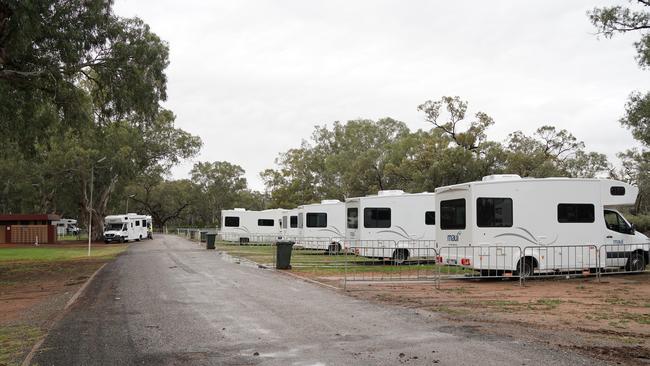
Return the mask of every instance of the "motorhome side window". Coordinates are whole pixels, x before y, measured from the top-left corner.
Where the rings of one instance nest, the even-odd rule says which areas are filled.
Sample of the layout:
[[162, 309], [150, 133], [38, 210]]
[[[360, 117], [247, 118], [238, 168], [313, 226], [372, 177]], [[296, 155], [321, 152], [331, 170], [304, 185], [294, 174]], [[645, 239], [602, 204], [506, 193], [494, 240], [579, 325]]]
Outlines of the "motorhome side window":
[[625, 194], [625, 187], [621, 186], [614, 186], [610, 187], [610, 194], [616, 196], [624, 196]]
[[425, 225], [435, 225], [435, 212], [433, 211], [429, 211], [425, 212]]
[[293, 228], [297, 228], [298, 226], [298, 216], [290, 216], [290, 227]]
[[566, 204], [558, 204], [557, 213], [558, 211], [558, 222], [563, 223], [592, 223], [595, 221], [594, 206], [593, 204]]
[[440, 201], [440, 229], [446, 230], [447, 229], [455, 230], [460, 229], [465, 229], [466, 225], [466, 203], [465, 199], [455, 199], [451, 200]]
[[476, 207], [477, 213], [477, 227], [513, 227], [513, 201], [509, 198], [478, 198]]
[[135, 222], [135, 226], [140, 226], [140, 221], [138, 220], [136, 221]]
[[347, 228], [353, 229], [357, 229], [358, 227], [358, 208], [348, 208], [347, 211]]
[[306, 226], [309, 227], [327, 227], [327, 214], [325, 213], [307, 213], [306, 216]]
[[258, 219], [258, 226], [274, 226], [274, 220], [272, 219]]
[[239, 217], [226, 216], [224, 222], [225, 227], [238, 227], [239, 225]]
[[364, 208], [364, 228], [389, 228], [391, 225], [391, 208]]
[[303, 213], [299, 213], [298, 216], [298, 228], [303, 228]]
[[604, 215], [605, 222], [608, 229], [614, 231], [621, 233], [628, 234], [634, 234], [634, 231], [622, 217], [615, 211], [605, 210]]
[[283, 216], [282, 221], [282, 228], [286, 229], [287, 227], [287, 216]]

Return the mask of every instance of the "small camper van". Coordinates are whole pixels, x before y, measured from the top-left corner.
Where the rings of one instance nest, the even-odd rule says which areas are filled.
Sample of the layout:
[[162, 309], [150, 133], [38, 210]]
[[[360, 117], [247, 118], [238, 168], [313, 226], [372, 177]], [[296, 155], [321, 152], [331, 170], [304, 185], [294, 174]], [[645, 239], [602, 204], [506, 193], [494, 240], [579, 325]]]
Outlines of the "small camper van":
[[357, 255], [378, 258], [391, 258], [397, 261], [402, 261], [414, 257], [434, 257], [436, 224], [436, 220], [434, 194], [426, 192], [420, 193], [405, 193], [399, 190], [379, 191], [377, 195], [346, 199], [347, 226], [346, 231], [346, 244], [352, 247]]
[[104, 243], [117, 242], [139, 241], [150, 236], [149, 235], [148, 226], [151, 221], [150, 216], [141, 215], [134, 213], [129, 213], [127, 214], [106, 216], [104, 220]]
[[81, 229], [77, 225], [77, 220], [71, 219], [62, 218], [62, 219], [52, 222], [52, 225], [56, 225], [57, 229], [57, 235], [61, 236], [66, 235], [79, 235]]
[[460, 265], [480, 271], [487, 270], [521, 272], [525, 276], [538, 272], [582, 270], [586, 268], [625, 267], [630, 270], [640, 270], [648, 263], [648, 238], [635, 230], [614, 207], [634, 205], [639, 188], [620, 181], [604, 179], [548, 178], [521, 178], [516, 175], [495, 175], [485, 177], [480, 181], [436, 188], [435, 206], [439, 216], [436, 238], [441, 250], [440, 261], [447, 264]]
[[284, 209], [273, 209], [258, 211], [249, 211], [242, 208], [236, 208], [232, 210], [222, 210], [222, 217], [220, 233], [222, 240], [229, 241], [246, 243], [247, 242], [271, 242], [278, 239], [281, 235], [281, 220]]
[[296, 243], [306, 249], [326, 250], [333, 253], [341, 252], [343, 240], [345, 236], [345, 226], [346, 220], [345, 207], [345, 203], [337, 200], [324, 200], [320, 203], [304, 205], [300, 206], [300, 212], [298, 215], [298, 224], [300, 231], [300, 236]]

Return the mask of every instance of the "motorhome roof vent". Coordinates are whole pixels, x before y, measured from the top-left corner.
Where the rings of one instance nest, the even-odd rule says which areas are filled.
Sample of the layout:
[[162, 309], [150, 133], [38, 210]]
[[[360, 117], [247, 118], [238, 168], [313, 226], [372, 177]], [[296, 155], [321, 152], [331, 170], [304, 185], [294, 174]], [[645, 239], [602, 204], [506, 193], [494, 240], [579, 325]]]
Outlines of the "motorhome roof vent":
[[341, 201], [334, 199], [329, 199], [325, 200], [323, 200], [322, 199], [321, 204], [331, 204], [340, 203]]
[[496, 174], [494, 175], [484, 176], [481, 181], [495, 181], [514, 180], [520, 180], [521, 178], [519, 175], [515, 174]]
[[378, 196], [389, 196], [400, 195], [404, 194], [404, 191], [402, 190], [383, 190], [378, 192]]
[[246, 209], [244, 208], [235, 208], [232, 210], [237, 211], [246, 211]]

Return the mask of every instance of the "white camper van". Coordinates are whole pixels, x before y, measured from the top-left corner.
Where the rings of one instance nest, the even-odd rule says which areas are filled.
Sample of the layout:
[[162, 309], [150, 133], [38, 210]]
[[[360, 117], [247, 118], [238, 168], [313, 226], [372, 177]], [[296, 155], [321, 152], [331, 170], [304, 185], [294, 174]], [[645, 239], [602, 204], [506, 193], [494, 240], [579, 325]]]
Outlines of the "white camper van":
[[338, 200], [324, 200], [320, 203], [304, 205], [300, 206], [300, 211], [298, 215], [298, 223], [300, 234], [297, 244], [307, 249], [326, 250], [333, 253], [341, 252], [343, 240], [345, 236], [346, 215], [345, 210], [345, 203]]
[[[439, 220], [436, 237], [443, 263], [463, 266], [482, 271], [487, 270], [521, 272], [524, 276], [539, 272], [581, 270], [587, 268], [625, 266], [633, 271], [643, 268], [648, 261], [648, 246], [638, 245], [649, 243], [647, 236], [637, 232], [614, 207], [634, 204], [639, 188], [620, 181], [600, 179], [544, 178], [521, 178], [516, 175], [494, 175], [485, 177], [480, 181], [454, 185], [436, 189], [435, 205]], [[598, 259], [596, 248], [605, 248]]]
[[247, 242], [271, 242], [278, 239], [281, 235], [281, 220], [284, 209], [273, 209], [258, 211], [249, 211], [242, 208], [236, 208], [232, 210], [222, 210], [222, 217], [220, 233], [222, 240], [229, 241], [246, 243]]
[[56, 225], [57, 229], [57, 235], [61, 236], [66, 235], [79, 235], [81, 229], [77, 225], [77, 220], [71, 219], [62, 218], [62, 219], [52, 222], [52, 225]]
[[434, 257], [436, 222], [434, 193], [425, 192], [421, 193], [405, 193], [399, 189], [388, 191], [379, 191], [377, 195], [346, 199], [347, 224], [346, 237], [346, 245], [352, 246], [356, 254], [361, 256], [379, 258], [391, 258], [398, 261], [402, 261], [414, 257]]
[[303, 218], [302, 217], [302, 209], [300, 208], [289, 210], [284, 210], [282, 214], [281, 225], [282, 225], [281, 234], [283, 239], [288, 240], [297, 241], [301, 234], [301, 229], [299, 226], [299, 217]]
[[115, 242], [126, 242], [134, 240], [139, 241], [149, 236], [148, 229], [148, 222], [151, 221], [150, 216], [135, 214], [137, 213], [129, 213], [127, 214], [106, 216], [104, 220], [104, 243]]

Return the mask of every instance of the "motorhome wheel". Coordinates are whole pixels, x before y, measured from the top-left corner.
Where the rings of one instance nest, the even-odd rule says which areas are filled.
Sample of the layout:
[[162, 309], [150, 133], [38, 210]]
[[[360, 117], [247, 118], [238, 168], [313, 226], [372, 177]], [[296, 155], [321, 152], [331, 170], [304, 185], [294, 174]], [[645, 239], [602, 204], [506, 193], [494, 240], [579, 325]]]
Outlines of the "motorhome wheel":
[[632, 253], [631, 253], [628, 260], [626, 264], [626, 270], [630, 271], [639, 272], [643, 271], [644, 270], [646, 265], [645, 260], [643, 253], [638, 252], [634, 252]]
[[408, 259], [409, 255], [408, 250], [404, 249], [398, 249], [394, 251], [393, 255], [393, 259], [394, 263], [398, 264], [402, 264], [403, 263]]
[[341, 245], [338, 243], [331, 243], [328, 248], [328, 252], [331, 254], [337, 254], [341, 252]]
[[524, 277], [529, 277], [533, 275], [534, 273], [535, 264], [533, 259], [531, 258], [524, 258], [523, 261], [518, 262], [517, 266], [517, 270], [516, 273], [521, 276]]

